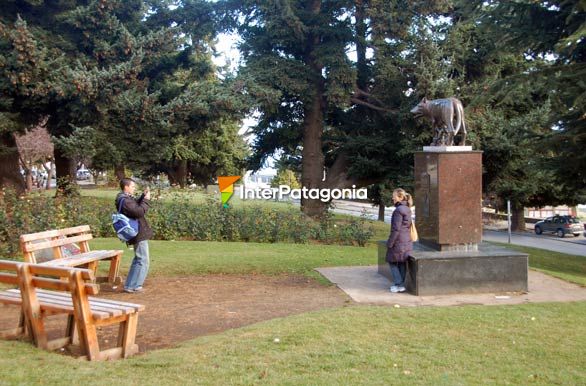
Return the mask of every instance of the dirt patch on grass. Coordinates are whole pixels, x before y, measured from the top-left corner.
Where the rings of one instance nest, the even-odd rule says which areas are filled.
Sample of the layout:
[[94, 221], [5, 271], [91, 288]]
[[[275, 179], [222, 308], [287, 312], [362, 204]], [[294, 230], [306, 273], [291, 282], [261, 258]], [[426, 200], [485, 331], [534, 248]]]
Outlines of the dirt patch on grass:
[[[205, 276], [161, 277], [148, 278], [143, 293], [128, 294], [120, 292], [120, 288], [114, 292], [103, 289], [99, 297], [142, 304], [146, 306], [146, 310], [140, 314], [136, 340], [141, 352], [172, 346], [189, 339], [251, 324], [265, 320], [327, 308], [338, 307], [352, 302], [346, 294], [334, 286], [323, 286], [306, 277], [285, 275], [275, 276], [253, 275], [207, 275]], [[0, 330], [14, 327], [18, 320], [18, 307], [0, 307]], [[107, 327], [98, 332], [102, 348], [112, 347], [118, 329], [111, 327]], [[65, 318], [61, 316], [53, 316], [47, 324], [53, 335], [59, 336], [65, 325]]]

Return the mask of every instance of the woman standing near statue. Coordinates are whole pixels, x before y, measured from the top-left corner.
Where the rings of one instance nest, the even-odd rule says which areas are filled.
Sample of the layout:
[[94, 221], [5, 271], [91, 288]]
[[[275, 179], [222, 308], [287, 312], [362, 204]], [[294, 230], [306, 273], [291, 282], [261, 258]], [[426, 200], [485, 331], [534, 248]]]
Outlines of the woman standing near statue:
[[391, 231], [387, 243], [387, 252], [386, 259], [389, 264], [393, 278], [393, 284], [389, 290], [394, 293], [401, 292], [405, 292], [406, 261], [413, 249], [413, 244], [411, 240], [410, 228], [412, 221], [412, 215], [410, 207], [413, 205], [412, 196], [404, 190], [399, 188], [394, 190], [392, 198], [395, 206], [391, 221]]

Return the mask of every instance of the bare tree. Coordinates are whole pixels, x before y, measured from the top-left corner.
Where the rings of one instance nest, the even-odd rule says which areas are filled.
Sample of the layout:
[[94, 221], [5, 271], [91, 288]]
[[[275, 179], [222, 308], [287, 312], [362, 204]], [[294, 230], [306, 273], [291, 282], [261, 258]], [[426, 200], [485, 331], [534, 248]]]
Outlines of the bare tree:
[[51, 137], [48, 132], [45, 125], [48, 119], [44, 117], [38, 125], [26, 130], [23, 135], [15, 135], [16, 144], [18, 149], [20, 162], [21, 166], [25, 172], [26, 187], [27, 191], [31, 191], [33, 187], [32, 173], [33, 167], [38, 166], [40, 163], [47, 172], [47, 180], [46, 189], [50, 186], [52, 168], [45, 166], [47, 162], [52, 161], [54, 152], [54, 146]]

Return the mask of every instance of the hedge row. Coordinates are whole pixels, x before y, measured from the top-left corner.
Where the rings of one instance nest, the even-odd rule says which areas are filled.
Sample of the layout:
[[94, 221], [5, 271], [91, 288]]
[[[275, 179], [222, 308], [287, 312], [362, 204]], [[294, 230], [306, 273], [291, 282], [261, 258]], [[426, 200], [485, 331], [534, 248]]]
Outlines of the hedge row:
[[[356, 245], [364, 246], [373, 233], [372, 229], [363, 218], [352, 219], [346, 222], [336, 223], [331, 215], [326, 215], [319, 222], [304, 215], [296, 208], [278, 208], [259, 205], [240, 208], [223, 208], [214, 198], [201, 203], [194, 203], [187, 194], [179, 194], [163, 201], [153, 201], [147, 217], [155, 234], [155, 239], [166, 240], [237, 241], [273, 243], [279, 242], [296, 243], [306, 243], [313, 241], [329, 244]], [[82, 197], [57, 198], [34, 194], [18, 197], [7, 191], [0, 200], [0, 256], [15, 256], [18, 252], [18, 239], [21, 234], [37, 232], [45, 230], [89, 224], [95, 237], [115, 237], [111, 224], [111, 215], [115, 210], [113, 200], [104, 198]]]

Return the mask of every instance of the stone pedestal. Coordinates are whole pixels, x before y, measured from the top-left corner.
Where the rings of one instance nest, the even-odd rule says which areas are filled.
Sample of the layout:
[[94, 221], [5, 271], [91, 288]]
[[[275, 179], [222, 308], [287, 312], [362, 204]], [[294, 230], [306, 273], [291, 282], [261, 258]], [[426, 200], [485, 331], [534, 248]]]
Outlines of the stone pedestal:
[[428, 147], [425, 152], [415, 152], [415, 191], [416, 225], [421, 243], [439, 251], [453, 251], [458, 250], [475, 251], [482, 238], [482, 218], [481, 207], [482, 185], [482, 151], [459, 151], [450, 149], [449, 151], [440, 148]]
[[[481, 208], [482, 186], [482, 152], [462, 147], [425, 147], [423, 152], [415, 152], [415, 211], [419, 242], [414, 243], [414, 250], [408, 261], [405, 286], [408, 292], [420, 296], [464, 293], [501, 292], [526, 292], [528, 288], [528, 255], [482, 243], [482, 217]], [[385, 260], [386, 254], [386, 241], [379, 241], [378, 246], [378, 272], [392, 281], [389, 265]]]
[[[407, 273], [405, 285], [408, 292], [418, 296], [425, 296], [464, 293], [477, 293], [528, 292], [528, 255], [485, 243], [479, 244], [477, 251], [434, 251], [415, 242], [414, 251], [408, 261]], [[386, 252], [386, 241], [378, 241], [378, 273], [388, 278], [392, 284], [392, 278], [389, 266], [385, 260]]]

